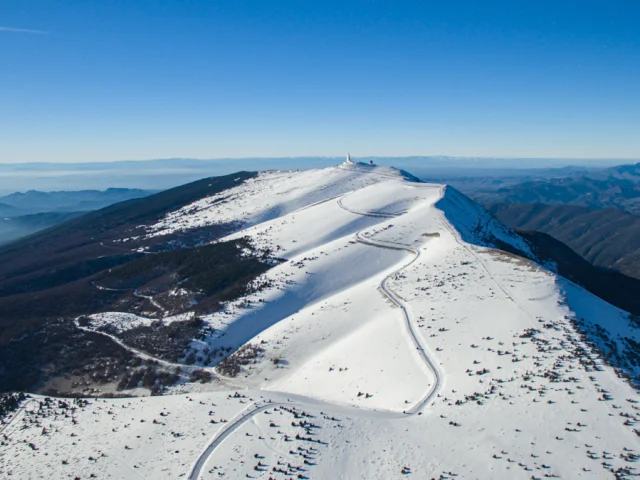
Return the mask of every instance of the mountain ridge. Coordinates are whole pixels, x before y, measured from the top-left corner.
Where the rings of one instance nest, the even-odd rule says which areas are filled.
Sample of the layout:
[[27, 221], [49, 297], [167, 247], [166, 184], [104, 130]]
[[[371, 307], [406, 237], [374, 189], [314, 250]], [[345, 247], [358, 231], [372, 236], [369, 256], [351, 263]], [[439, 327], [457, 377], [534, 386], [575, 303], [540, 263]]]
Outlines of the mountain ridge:
[[582, 207], [599, 209], [608, 208], [616, 208], [634, 214], [640, 212], [640, 163], [632, 165], [622, 165], [598, 171], [541, 180], [536, 179], [515, 184], [493, 191], [479, 191], [471, 194], [478, 203], [486, 204], [504, 203], [513, 204], [533, 203], [557, 205], [573, 205]]
[[[77, 382], [105, 393], [139, 395], [148, 390], [168, 396], [91, 401], [72, 410], [74, 438], [57, 433], [72, 421], [60, 413], [63, 407], [36, 396], [17, 415], [28, 420], [23, 430], [18, 422], [8, 423], [6, 454], [0, 454], [0, 466], [26, 479], [39, 475], [26, 457], [46, 454], [56, 475], [89, 474], [98, 466], [112, 476], [125, 477], [135, 464], [147, 477], [268, 476], [391, 478], [415, 473], [429, 477], [530, 478], [532, 474], [574, 478], [576, 472], [590, 478], [633, 475], [638, 441], [634, 430], [640, 357], [637, 319], [558, 275], [553, 264], [537, 257], [533, 245], [452, 187], [408, 181], [400, 172], [377, 166], [342, 166], [313, 171], [267, 172], [247, 176], [235, 185], [223, 179], [218, 190], [205, 188], [180, 205], [137, 208], [153, 214], [146, 216], [110, 210], [123, 229], [112, 232], [108, 246], [137, 257], [110, 272], [116, 277], [86, 276], [84, 288], [119, 300], [60, 322], [75, 336], [117, 348], [120, 358], [102, 349], [106, 360], [89, 375], [74, 373]], [[219, 249], [236, 252], [238, 261], [262, 261], [266, 269], [218, 310], [197, 312], [190, 271], [136, 269], [145, 279], [145, 286], [123, 284], [136, 276], [116, 274], [137, 262], [150, 267], [166, 255], [192, 255], [202, 251], [208, 259]], [[157, 337], [170, 335], [189, 340], [181, 356], [167, 357]], [[139, 303], [135, 313], [117, 307], [124, 296]], [[219, 232], [199, 245], [187, 241], [212, 229]], [[187, 296], [186, 306], [174, 312], [170, 299]], [[99, 453], [124, 460], [105, 463]], [[196, 256], [188, 261], [195, 269], [203, 263]], [[100, 453], [84, 447], [100, 444]]]
[[23, 192], [16, 192], [0, 197], [0, 203], [6, 204], [15, 208], [23, 214], [31, 214], [60, 211], [70, 211], [93, 210], [103, 208], [111, 204], [135, 198], [141, 198], [156, 192], [149, 190], [110, 187], [104, 190], [43, 191], [37, 190], [30, 190]]

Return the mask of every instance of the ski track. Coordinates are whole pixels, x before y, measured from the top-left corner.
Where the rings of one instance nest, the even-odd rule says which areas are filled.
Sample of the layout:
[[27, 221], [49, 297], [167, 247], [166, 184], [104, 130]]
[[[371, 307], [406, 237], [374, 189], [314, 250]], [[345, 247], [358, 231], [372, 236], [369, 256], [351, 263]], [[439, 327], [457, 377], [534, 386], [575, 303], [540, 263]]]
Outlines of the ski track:
[[[412, 407], [404, 412], [406, 416], [412, 416], [420, 414], [431, 402], [441, 388], [443, 383], [442, 375], [436, 364], [427, 353], [427, 348], [422, 342], [420, 336], [414, 329], [412, 315], [408, 306], [401, 299], [387, 284], [388, 280], [401, 272], [416, 262], [420, 256], [420, 251], [394, 242], [381, 242], [366, 238], [362, 235], [363, 231], [358, 231], [355, 236], [355, 240], [359, 243], [378, 248], [383, 248], [408, 252], [414, 256], [411, 260], [386, 276], [379, 285], [380, 289], [391, 302], [401, 309], [408, 332], [421, 358], [434, 375], [435, 381], [423, 397]], [[268, 409], [280, 406], [303, 406], [294, 402], [269, 402], [264, 405], [259, 406], [248, 412], [239, 414], [237, 418], [218, 433], [214, 437], [196, 461], [189, 476], [189, 480], [197, 480], [208, 460], [218, 447], [235, 431], [256, 415]], [[406, 212], [393, 213], [377, 212], [373, 211], [359, 212], [344, 205], [343, 200], [349, 194], [338, 196], [337, 203], [340, 208], [357, 215], [385, 218], [394, 218]], [[355, 407], [344, 407], [359, 410], [365, 410]], [[445, 192], [441, 189], [441, 195]]]

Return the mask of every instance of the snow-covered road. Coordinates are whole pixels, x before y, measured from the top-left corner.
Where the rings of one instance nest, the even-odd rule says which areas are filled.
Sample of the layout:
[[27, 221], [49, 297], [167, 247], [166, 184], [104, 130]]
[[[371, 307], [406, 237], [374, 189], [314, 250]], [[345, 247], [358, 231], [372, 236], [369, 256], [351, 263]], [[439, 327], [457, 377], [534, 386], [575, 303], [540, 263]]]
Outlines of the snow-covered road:
[[289, 405], [291, 404], [279, 403], [268, 403], [252, 409], [247, 412], [246, 410], [242, 412], [234, 419], [232, 419], [222, 431], [213, 438], [211, 442], [198, 458], [189, 475], [189, 480], [196, 480], [201, 477], [201, 472], [207, 461], [214, 451], [222, 442], [242, 425], [253, 417], [261, 412], [280, 405]]
[[[421, 358], [432, 372], [435, 380], [422, 398], [404, 413], [409, 416], [421, 414], [424, 409], [435, 397], [443, 384], [442, 375], [436, 363], [429, 356], [420, 336], [414, 328], [415, 320], [409, 306], [388, 286], [388, 281], [416, 262], [420, 257], [420, 251], [394, 242], [373, 240], [364, 236], [362, 230], [356, 233], [355, 240], [359, 243], [373, 247], [404, 251], [412, 255], [412, 259], [384, 277], [379, 286], [381, 292], [396, 306], [402, 311], [406, 326], [413, 343]], [[299, 404], [292, 402], [269, 402], [247, 411], [243, 411], [220, 432], [216, 434], [207, 447], [198, 458], [189, 475], [189, 480], [197, 480], [201, 475], [202, 470], [210, 457], [226, 438], [259, 413], [278, 406], [294, 406]], [[345, 195], [337, 199], [337, 204], [343, 209], [351, 213], [358, 215], [386, 218], [393, 218], [402, 214], [371, 211], [361, 212], [348, 207], [343, 202]], [[356, 407], [340, 407], [350, 409], [359, 409]], [[374, 417], [377, 412], [371, 412]], [[332, 406], [328, 403], [325, 407]]]
[[434, 376], [435, 381], [423, 398], [418, 401], [407, 413], [414, 414], [422, 411], [430, 402], [435, 396], [441, 387], [442, 383], [442, 376], [435, 362], [431, 359], [427, 353], [427, 347], [423, 344], [419, 334], [415, 331], [414, 326], [415, 319], [408, 306], [388, 285], [388, 280], [401, 272], [417, 261], [420, 256], [420, 250], [409, 248], [402, 246], [395, 246], [387, 242], [379, 242], [362, 236], [362, 232], [356, 233], [356, 240], [360, 243], [380, 248], [388, 248], [406, 251], [414, 255], [411, 261], [401, 267], [384, 278], [380, 285], [381, 291], [397, 306], [402, 310], [408, 331], [415, 346], [420, 356], [431, 370]]

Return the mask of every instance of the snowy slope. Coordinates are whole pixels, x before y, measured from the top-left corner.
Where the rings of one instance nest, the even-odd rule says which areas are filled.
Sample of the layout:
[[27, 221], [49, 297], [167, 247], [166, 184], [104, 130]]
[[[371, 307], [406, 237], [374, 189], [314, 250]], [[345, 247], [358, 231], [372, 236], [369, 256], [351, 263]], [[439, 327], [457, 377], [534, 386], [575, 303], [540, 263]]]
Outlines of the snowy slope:
[[148, 235], [153, 236], [165, 235], [180, 230], [187, 230], [222, 223], [240, 222], [244, 227], [273, 219], [302, 208], [337, 197], [350, 191], [391, 179], [404, 178], [406, 174], [388, 167], [375, 167], [347, 162], [336, 167], [301, 172], [297, 171], [284, 172], [276, 171], [261, 172], [256, 178], [250, 179], [235, 188], [229, 189], [219, 194], [204, 198], [169, 214], [156, 224], [147, 227]]
[[[200, 200], [145, 228], [150, 235], [203, 227], [218, 222], [237, 222], [239, 230], [227, 239], [248, 235], [258, 248], [269, 248], [285, 260], [264, 274], [271, 286], [204, 318], [212, 333], [192, 344], [201, 355], [220, 348], [246, 349], [249, 344], [258, 353], [233, 381], [240, 393], [228, 392], [228, 379], [211, 384], [212, 392], [179, 394], [196, 386], [181, 385], [172, 396], [137, 399], [94, 400], [72, 413], [36, 398], [4, 428], [5, 444], [0, 452], [0, 469], [7, 478], [40, 478], [43, 465], [53, 477], [186, 478], [413, 478], [631, 478], [640, 448], [635, 422], [640, 419], [640, 396], [614, 371], [638, 377], [638, 324], [627, 315], [531, 260], [492, 248], [500, 244], [530, 256], [527, 243], [457, 191], [444, 186], [414, 182], [408, 174], [393, 169], [348, 163], [334, 168], [303, 172], [267, 172], [219, 196]], [[113, 317], [121, 328], [145, 322], [145, 318], [113, 314], [94, 318], [101, 328]]]

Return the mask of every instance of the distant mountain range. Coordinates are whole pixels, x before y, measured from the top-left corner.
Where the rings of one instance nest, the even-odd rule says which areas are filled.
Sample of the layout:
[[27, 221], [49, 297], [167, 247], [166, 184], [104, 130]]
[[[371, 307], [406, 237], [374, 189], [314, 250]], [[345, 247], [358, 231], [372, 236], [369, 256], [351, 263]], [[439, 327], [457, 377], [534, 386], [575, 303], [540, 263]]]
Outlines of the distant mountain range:
[[97, 190], [57, 191], [48, 192], [35, 190], [13, 193], [0, 198], [0, 209], [4, 204], [15, 209], [16, 214], [11, 215], [11, 209], [2, 215], [13, 216], [46, 212], [65, 211], [87, 211], [99, 209], [115, 203], [131, 199], [145, 197], [157, 191], [121, 188], [109, 188], [103, 191]]
[[103, 191], [96, 190], [62, 191], [47, 192], [32, 190], [23, 193], [19, 192], [0, 197], [0, 245], [5, 244], [78, 216], [88, 211], [97, 210], [113, 204], [132, 199], [144, 197], [156, 192], [149, 190], [118, 188], [110, 188]]
[[[0, 194], [20, 190], [32, 189], [45, 190], [72, 190], [81, 184], [84, 188], [101, 190], [116, 185], [129, 188], [156, 189], [166, 189], [207, 177], [224, 175], [239, 171], [290, 170], [303, 170], [330, 166], [340, 162], [343, 157], [308, 157], [199, 159], [177, 158], [131, 161], [71, 163], [46, 163], [0, 164]], [[358, 157], [360, 161], [396, 167], [410, 171], [419, 178], [455, 178], [467, 176], [481, 177], [512, 176], [521, 178], [528, 175], [536, 175], [545, 170], [555, 170], [555, 174], [564, 174], [577, 170], [597, 170], [630, 161], [618, 159], [553, 159], [460, 157], [442, 156], [413, 156], [409, 157]]]
[[612, 269], [640, 279], [640, 216], [640, 167], [640, 163], [630, 165], [623, 165], [597, 170], [559, 169], [555, 172], [539, 172], [526, 179], [514, 177], [463, 178], [453, 179], [449, 182], [486, 207], [500, 220], [514, 229], [540, 232], [550, 235], [566, 245], [597, 267]]
[[531, 180], [496, 189], [481, 189], [473, 191], [462, 186], [462, 190], [469, 194], [477, 201], [484, 204], [509, 203], [529, 203], [559, 205], [574, 205], [592, 209], [615, 208], [636, 214], [640, 213], [640, 163], [633, 165], [624, 165], [593, 172], [574, 174], [557, 178]]
[[15, 207], [7, 204], [5, 203], [0, 203], [0, 216], [17, 216], [22, 214], [25, 213]]

